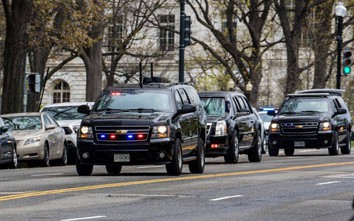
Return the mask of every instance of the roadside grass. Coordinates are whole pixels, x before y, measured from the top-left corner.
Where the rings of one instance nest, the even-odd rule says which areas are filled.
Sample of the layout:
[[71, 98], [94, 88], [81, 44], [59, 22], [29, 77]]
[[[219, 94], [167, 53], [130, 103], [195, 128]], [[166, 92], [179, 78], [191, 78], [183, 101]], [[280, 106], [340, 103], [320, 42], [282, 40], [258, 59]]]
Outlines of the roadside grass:
[[353, 149], [354, 145], [354, 141], [351, 141], [351, 146]]

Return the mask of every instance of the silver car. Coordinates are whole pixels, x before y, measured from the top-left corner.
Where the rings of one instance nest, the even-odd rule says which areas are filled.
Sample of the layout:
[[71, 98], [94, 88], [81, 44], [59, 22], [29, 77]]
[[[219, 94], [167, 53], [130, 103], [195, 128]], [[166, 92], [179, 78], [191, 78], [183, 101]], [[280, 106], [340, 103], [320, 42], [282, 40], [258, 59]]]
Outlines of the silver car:
[[55, 120], [45, 113], [37, 113], [19, 113], [2, 115], [5, 125], [11, 129], [16, 141], [18, 160], [20, 161], [24, 161], [30, 164], [33, 163], [39, 163], [44, 166], [49, 167], [51, 160], [57, 160], [60, 164], [65, 165], [67, 164], [67, 149], [66, 142], [64, 138], [64, 130], [57, 124]]

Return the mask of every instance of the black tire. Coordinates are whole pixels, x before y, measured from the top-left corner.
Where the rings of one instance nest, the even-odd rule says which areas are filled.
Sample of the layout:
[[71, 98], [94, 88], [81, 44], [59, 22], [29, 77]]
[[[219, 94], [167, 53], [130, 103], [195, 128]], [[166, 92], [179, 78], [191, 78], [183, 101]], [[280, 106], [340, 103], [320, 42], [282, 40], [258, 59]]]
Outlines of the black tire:
[[339, 145], [338, 136], [338, 132], [335, 131], [333, 137], [333, 142], [332, 147], [328, 149], [329, 155], [338, 155], [339, 153]]
[[178, 176], [182, 173], [183, 165], [182, 152], [180, 139], [178, 138], [177, 137], [173, 144], [173, 155], [172, 160], [170, 163], [166, 164], [166, 170], [169, 175], [173, 175]]
[[248, 154], [248, 158], [249, 162], [260, 162], [262, 158], [262, 142], [260, 131], [258, 131], [257, 136], [257, 138], [253, 147], [249, 150]]
[[292, 149], [284, 149], [284, 152], [286, 156], [293, 156], [294, 154], [294, 150], [295, 152], [294, 148], [290, 148]]
[[45, 167], [50, 167], [50, 160], [49, 151], [49, 147], [47, 143], [45, 143], [44, 150], [44, 157], [42, 161], [42, 166]]
[[106, 165], [105, 168], [106, 166], [106, 170], [108, 174], [111, 174], [116, 175], [120, 174], [120, 173], [122, 169], [122, 165]]
[[78, 159], [77, 161], [76, 166], [77, 175], [78, 174], [80, 176], [90, 176], [92, 173], [93, 169], [93, 165], [89, 165], [81, 164]]
[[278, 156], [279, 154], [279, 149], [276, 149], [268, 148], [268, 152], [269, 156]]
[[68, 163], [68, 151], [67, 146], [65, 141], [64, 144], [62, 156], [60, 162], [61, 165], [66, 166]]
[[9, 165], [9, 168], [14, 169], [18, 167], [18, 161], [16, 148], [13, 148], [12, 155], [12, 161]]
[[351, 152], [351, 134], [349, 131], [346, 136], [346, 142], [345, 146], [340, 147], [341, 149], [341, 153], [344, 154], [350, 154]]
[[68, 164], [70, 165], [74, 165], [76, 162], [76, 157], [77, 159], [76, 153], [77, 155], [76, 150], [76, 148], [74, 144], [73, 143], [69, 143], [67, 146], [68, 154]]
[[191, 173], [196, 174], [201, 174], [204, 172], [205, 164], [205, 144], [202, 138], [199, 137], [198, 139], [197, 150], [197, 159], [190, 162], [189, 165], [189, 169]]
[[239, 156], [239, 142], [236, 130], [234, 130], [231, 137], [229, 144], [230, 142], [230, 144], [227, 155], [224, 156], [225, 163], [231, 164], [235, 164], [238, 162]]

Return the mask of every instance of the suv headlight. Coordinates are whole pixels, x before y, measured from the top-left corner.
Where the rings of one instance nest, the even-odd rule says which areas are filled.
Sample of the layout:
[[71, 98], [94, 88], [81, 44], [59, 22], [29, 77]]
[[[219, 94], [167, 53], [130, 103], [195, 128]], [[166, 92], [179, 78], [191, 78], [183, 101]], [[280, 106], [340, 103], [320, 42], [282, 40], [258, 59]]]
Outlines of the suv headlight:
[[35, 138], [30, 138], [25, 141], [24, 145], [27, 145], [32, 144], [38, 142], [40, 142], [40, 137], [33, 137]]
[[92, 127], [86, 126], [82, 126], [79, 131], [80, 134], [79, 135], [80, 138], [87, 139], [93, 139], [93, 132]]
[[329, 131], [333, 128], [331, 128], [331, 123], [329, 122], [322, 122], [321, 124], [320, 122], [319, 131]]
[[218, 121], [216, 124], [215, 135], [223, 135], [227, 134], [227, 125], [225, 121]]
[[151, 139], [164, 138], [166, 138], [170, 136], [170, 128], [168, 126], [164, 125], [159, 125], [161, 126], [154, 126], [152, 130], [152, 132]]
[[279, 132], [280, 130], [279, 124], [277, 123], [271, 123], [269, 129], [270, 132]]

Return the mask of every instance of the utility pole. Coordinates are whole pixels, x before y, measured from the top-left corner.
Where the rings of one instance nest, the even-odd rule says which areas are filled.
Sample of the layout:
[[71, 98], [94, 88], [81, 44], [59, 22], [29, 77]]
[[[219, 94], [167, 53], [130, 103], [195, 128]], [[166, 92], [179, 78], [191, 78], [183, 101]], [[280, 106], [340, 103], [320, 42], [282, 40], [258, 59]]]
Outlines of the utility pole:
[[184, 82], [184, 58], [185, 40], [184, 41], [185, 34], [185, 16], [186, 18], [185, 11], [185, 0], [180, 0], [180, 34], [179, 53], [179, 82]]

